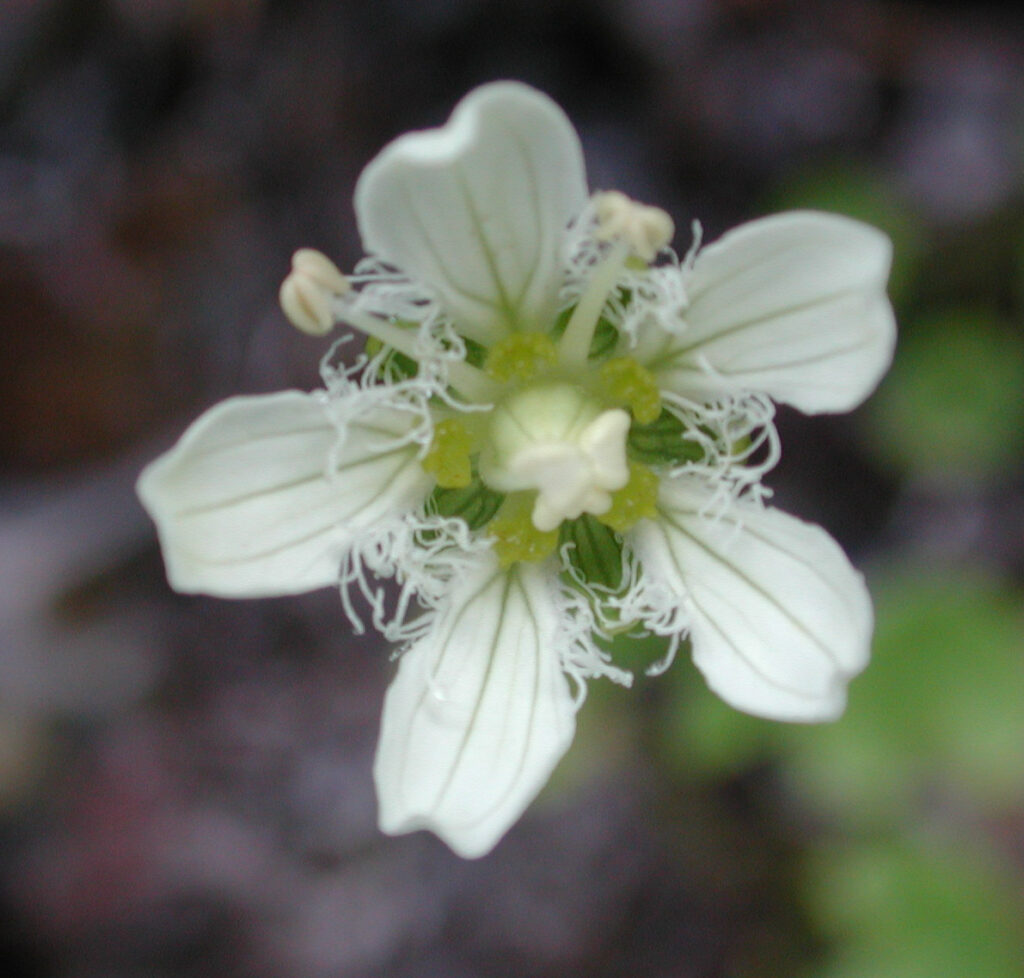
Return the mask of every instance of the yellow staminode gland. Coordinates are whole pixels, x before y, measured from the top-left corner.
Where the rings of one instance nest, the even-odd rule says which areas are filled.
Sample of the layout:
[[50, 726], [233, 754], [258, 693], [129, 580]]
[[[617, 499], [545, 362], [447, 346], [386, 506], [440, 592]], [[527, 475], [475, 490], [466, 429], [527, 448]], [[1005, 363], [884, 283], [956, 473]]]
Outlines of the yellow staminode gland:
[[552, 340], [540, 333], [513, 333], [503, 338], [490, 349], [485, 364], [485, 370], [492, 378], [501, 382], [531, 380], [545, 368], [552, 366], [557, 362], [557, 349]]
[[350, 290], [351, 284], [332, 261], [320, 252], [306, 247], [295, 252], [292, 259], [292, 269], [280, 288], [279, 301], [286, 316], [295, 327], [311, 335], [321, 336], [329, 332], [335, 321], [330, 302], [334, 297], [343, 295]]
[[531, 516], [532, 504], [527, 493], [518, 493], [509, 496], [497, 515], [487, 527], [486, 531], [494, 540], [494, 549], [501, 567], [507, 567], [518, 562], [537, 562], [552, 554], [558, 545], [559, 532], [557, 528], [552, 530], [539, 530], [535, 525]]
[[472, 437], [462, 422], [456, 418], [447, 418], [434, 425], [434, 432], [431, 444], [421, 463], [423, 468], [437, 480], [437, 484], [443, 488], [463, 488], [471, 484], [472, 478], [470, 455], [472, 447]]
[[596, 238], [601, 241], [625, 240], [629, 243], [632, 253], [645, 262], [651, 262], [662, 248], [668, 245], [674, 235], [674, 224], [670, 216], [659, 208], [638, 203], [619, 191], [608, 191], [593, 195], [597, 221]]
[[641, 424], [647, 424], [657, 419], [661, 411], [661, 400], [659, 388], [653, 374], [632, 358], [622, 357], [607, 361], [601, 368], [600, 375], [607, 387], [607, 395], [614, 400], [628, 405], [635, 421]]
[[600, 521], [619, 533], [628, 532], [640, 519], [653, 518], [657, 515], [658, 478], [652, 470], [641, 464], [630, 461], [629, 466], [630, 475], [629, 480], [625, 487], [613, 493], [611, 507], [607, 512], [599, 516]]

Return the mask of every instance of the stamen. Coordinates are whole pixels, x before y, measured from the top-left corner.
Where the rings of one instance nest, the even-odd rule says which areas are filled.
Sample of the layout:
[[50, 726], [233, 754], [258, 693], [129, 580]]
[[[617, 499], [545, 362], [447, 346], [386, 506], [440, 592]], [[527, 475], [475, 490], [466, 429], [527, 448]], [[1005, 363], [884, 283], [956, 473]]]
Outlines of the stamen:
[[292, 269], [280, 288], [279, 301], [286, 316], [295, 327], [311, 335], [321, 336], [329, 332], [335, 321], [332, 310], [332, 299], [347, 293], [351, 287], [349, 281], [325, 255], [313, 249], [305, 248], [295, 252], [292, 259]]
[[501, 388], [483, 371], [463, 361], [453, 361], [446, 364], [448, 382], [465, 400], [477, 404], [492, 404], [496, 402], [501, 392]]
[[[339, 314], [339, 320], [395, 349], [418, 363], [424, 359], [426, 355], [414, 330], [406, 329], [346, 304]], [[462, 361], [451, 360], [444, 363], [448, 381], [457, 392], [469, 401], [476, 403], [494, 403], [502, 389], [482, 370]]]
[[591, 344], [600, 316], [610, 294], [618, 282], [630, 252], [630, 243], [623, 238], [617, 242], [607, 256], [595, 268], [558, 344], [559, 359], [563, 366], [572, 369], [579, 369], [586, 365]]
[[625, 240], [629, 242], [632, 251], [643, 263], [651, 263], [662, 248], [668, 245], [674, 235], [674, 224], [670, 216], [659, 208], [638, 203], [617, 190], [596, 194], [594, 200], [598, 224], [595, 235], [599, 241]]
[[375, 338], [384, 344], [418, 362], [424, 359], [424, 351], [417, 340], [417, 334], [415, 330], [400, 327], [394, 323], [377, 317], [346, 304], [339, 312], [339, 320], [367, 335]]

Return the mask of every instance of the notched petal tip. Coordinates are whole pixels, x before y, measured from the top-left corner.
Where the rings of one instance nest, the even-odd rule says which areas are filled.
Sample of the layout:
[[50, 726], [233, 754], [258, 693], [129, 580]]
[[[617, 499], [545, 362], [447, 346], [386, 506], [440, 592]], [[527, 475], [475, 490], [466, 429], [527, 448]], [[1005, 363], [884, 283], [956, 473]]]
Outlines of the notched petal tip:
[[518, 82], [497, 82], [474, 90], [459, 103], [447, 124], [440, 129], [408, 133], [388, 145], [365, 169], [356, 187], [355, 209], [365, 248], [394, 264], [431, 291], [466, 336], [490, 346], [523, 323], [538, 322], [555, 315], [561, 274], [561, 242], [566, 226], [585, 204], [586, 186], [581, 146], [568, 118], [548, 97]]
[[[508, 127], [505, 142], [513, 141], [521, 134], [527, 133], [532, 124], [551, 130], [562, 130], [557, 134], [564, 138], [571, 136], [571, 141], [578, 146], [575, 130], [562, 109], [547, 95], [521, 82], [505, 80], [485, 84], [473, 89], [458, 102], [445, 125], [436, 128], [416, 130], [401, 135], [388, 144], [365, 169], [357, 186], [357, 204], [360, 197], [373, 192], [365, 187], [378, 177], [378, 171], [403, 163], [443, 167], [461, 161], [462, 156], [479, 141], [482, 129], [493, 128], [493, 120], [500, 123], [500, 128]], [[576, 203], [582, 203], [585, 196], [581, 184]], [[543, 138], [549, 138], [555, 133], [549, 132]], [[582, 155], [578, 163], [582, 171]]]

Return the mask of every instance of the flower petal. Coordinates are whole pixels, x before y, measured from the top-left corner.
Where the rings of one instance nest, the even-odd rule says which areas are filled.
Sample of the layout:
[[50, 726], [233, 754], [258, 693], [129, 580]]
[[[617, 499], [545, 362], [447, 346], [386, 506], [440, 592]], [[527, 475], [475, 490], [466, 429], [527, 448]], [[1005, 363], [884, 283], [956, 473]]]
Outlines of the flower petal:
[[561, 270], [561, 243], [566, 225], [585, 206], [586, 182], [581, 147], [573, 127], [559, 107], [542, 94], [520, 83], [500, 82], [478, 88], [461, 101], [444, 128], [406, 134], [387, 146], [365, 169], [356, 187], [355, 208], [364, 245], [430, 288], [465, 335], [486, 344], [514, 329], [530, 329], [551, 321], [556, 309]]
[[895, 341], [895, 321], [885, 290], [891, 258], [890, 239], [872, 227], [842, 216], [812, 212], [791, 212], [742, 225], [699, 253], [688, 284], [687, 330], [652, 366], [662, 387], [683, 394], [719, 394], [746, 391], [761, 392], [808, 413], [847, 411], [861, 403], [874, 389], [891, 362]]
[[571, 742], [575, 725], [575, 703], [561, 665], [556, 638], [558, 618], [551, 596], [552, 581], [537, 566], [520, 564], [501, 572], [489, 555], [487, 567], [467, 576], [440, 613], [433, 630], [405, 653], [386, 696], [375, 768], [382, 831], [396, 835], [424, 828], [437, 833], [457, 854], [473, 859], [488, 853], [532, 801]]
[[[395, 447], [395, 436], [409, 425], [408, 416], [381, 410], [351, 425], [343, 448], [331, 456], [339, 435], [320, 399], [304, 393], [289, 391], [270, 395], [231, 398], [211, 408], [187, 430], [175, 447], [144, 469], [137, 486], [139, 496], [158, 528], [170, 583], [179, 591], [230, 597], [253, 597], [299, 593], [336, 582], [342, 555], [354, 531], [393, 511], [409, 507], [429, 490], [430, 481], [416, 460], [415, 446]], [[332, 457], [336, 467], [327, 472]]]
[[662, 485], [658, 521], [642, 521], [635, 530], [635, 544], [645, 572], [681, 601], [690, 621], [694, 660], [715, 692], [737, 709], [776, 720], [815, 721], [836, 719], [844, 710], [847, 681], [867, 664], [873, 620], [870, 598], [860, 574], [852, 567], [840, 547], [824, 530], [776, 510], [740, 503], [718, 520], [700, 514], [708, 499], [678, 480]]

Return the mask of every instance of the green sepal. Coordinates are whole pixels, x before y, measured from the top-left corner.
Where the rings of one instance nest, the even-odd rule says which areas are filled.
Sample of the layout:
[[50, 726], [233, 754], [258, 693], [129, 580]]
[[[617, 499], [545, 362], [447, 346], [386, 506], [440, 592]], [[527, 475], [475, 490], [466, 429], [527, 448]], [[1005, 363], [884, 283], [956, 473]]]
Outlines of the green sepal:
[[[616, 592], [621, 587], [623, 578], [622, 553], [622, 539], [616, 532], [589, 514], [583, 514], [578, 519], [564, 521], [560, 528], [559, 549], [563, 551], [568, 562], [588, 584], [595, 584]], [[567, 543], [572, 543], [570, 547], [563, 547]]]
[[[383, 364], [383, 377], [392, 382], [397, 382], [414, 377], [418, 372], [418, 365], [415, 360], [396, 350], [390, 349]], [[487, 356], [487, 348], [472, 340], [462, 337], [465, 348], [465, 362], [477, 367], [482, 367]], [[386, 346], [376, 337], [367, 337], [365, 351], [370, 358], [376, 355]], [[408, 321], [400, 321], [396, 324], [409, 329], [415, 328], [416, 324]]]
[[377, 356], [382, 349], [386, 350], [385, 357], [381, 366], [381, 376], [389, 382], [395, 383], [415, 377], [418, 372], [418, 364], [413, 359], [398, 351], [384, 345], [381, 341], [374, 337], [367, 337], [365, 351], [370, 358]]
[[504, 501], [505, 495], [497, 492], [484, 485], [476, 475], [468, 486], [459, 488], [450, 488], [436, 487], [428, 498], [427, 503], [428, 512], [450, 518], [461, 518], [471, 530], [478, 530], [491, 521]]
[[488, 348], [481, 344], [467, 337], [461, 337], [465, 348], [465, 362], [476, 367], [482, 368], [487, 358]]
[[669, 465], [692, 461], [700, 461], [704, 456], [704, 450], [700, 444], [686, 437], [686, 428], [682, 421], [667, 409], [663, 409], [657, 419], [647, 424], [632, 424], [627, 439], [627, 449], [631, 458], [648, 465]]

